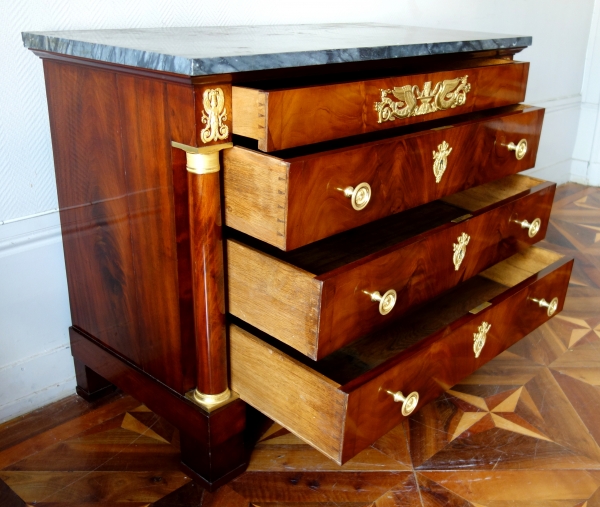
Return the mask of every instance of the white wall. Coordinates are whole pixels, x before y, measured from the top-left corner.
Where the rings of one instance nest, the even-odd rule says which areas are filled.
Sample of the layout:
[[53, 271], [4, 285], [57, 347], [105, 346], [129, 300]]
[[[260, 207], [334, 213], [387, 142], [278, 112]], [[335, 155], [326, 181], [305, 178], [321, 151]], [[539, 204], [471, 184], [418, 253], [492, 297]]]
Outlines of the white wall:
[[68, 327], [70, 323], [66, 281], [59, 222], [57, 213], [51, 213], [32, 219], [16, 221], [0, 225], [0, 421], [17, 414], [27, 412], [44, 404], [72, 393], [74, 388], [74, 373], [68, 345]]
[[[430, 0], [315, 1], [285, 2], [278, 0], [253, 0], [218, 2], [203, 0], [137, 0], [133, 1], [49, 0], [0, 0], [0, 372], [0, 421], [24, 412], [72, 392], [74, 381], [67, 337], [69, 315], [63, 259], [61, 251], [57, 213], [40, 214], [57, 208], [49, 130], [41, 61], [22, 47], [20, 31], [206, 25], [262, 24], [334, 22], [378, 22], [528, 35], [533, 35], [533, 46], [518, 57], [531, 62], [527, 102], [548, 108], [535, 174], [559, 182], [568, 181], [580, 112], [582, 79], [594, 0], [506, 0], [500, 3], [490, 0], [456, 0], [452, 3]], [[598, 92], [593, 99], [590, 86], [589, 104], [596, 105], [597, 116]], [[588, 65], [589, 73], [598, 73], [598, 68]]]
[[571, 180], [579, 183], [599, 186], [600, 182], [600, 0], [595, 0], [589, 41], [585, 65], [582, 92], [581, 112], [571, 171]]

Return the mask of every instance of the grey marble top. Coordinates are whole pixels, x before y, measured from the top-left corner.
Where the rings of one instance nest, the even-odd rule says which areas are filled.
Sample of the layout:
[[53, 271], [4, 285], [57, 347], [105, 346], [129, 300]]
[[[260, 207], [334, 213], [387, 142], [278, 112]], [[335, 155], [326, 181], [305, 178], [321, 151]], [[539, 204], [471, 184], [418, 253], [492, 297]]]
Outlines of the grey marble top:
[[532, 44], [532, 37], [369, 23], [344, 24], [168, 28], [32, 32], [22, 32], [25, 47], [113, 63], [192, 76], [373, 60], [528, 46]]

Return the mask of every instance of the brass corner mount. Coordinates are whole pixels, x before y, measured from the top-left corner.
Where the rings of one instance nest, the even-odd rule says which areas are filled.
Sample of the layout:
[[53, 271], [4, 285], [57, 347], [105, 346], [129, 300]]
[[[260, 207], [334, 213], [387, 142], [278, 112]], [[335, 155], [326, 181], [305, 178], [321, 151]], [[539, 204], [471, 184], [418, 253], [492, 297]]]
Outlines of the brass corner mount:
[[186, 398], [202, 408], [209, 413], [238, 399], [240, 395], [228, 389], [223, 392], [215, 395], [202, 393], [195, 389], [184, 394]]
[[234, 147], [232, 142], [200, 147], [195, 147], [172, 141], [171, 144], [174, 148], [180, 149], [186, 152], [186, 169], [191, 173], [200, 175], [214, 173], [220, 171], [219, 152], [222, 150]]

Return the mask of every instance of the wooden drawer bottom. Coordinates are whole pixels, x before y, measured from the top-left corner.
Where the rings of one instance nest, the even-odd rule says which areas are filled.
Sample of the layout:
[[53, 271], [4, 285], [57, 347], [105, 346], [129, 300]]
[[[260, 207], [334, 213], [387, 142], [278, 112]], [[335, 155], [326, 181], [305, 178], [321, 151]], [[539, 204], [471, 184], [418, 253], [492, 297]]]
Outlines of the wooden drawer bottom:
[[[402, 392], [405, 396], [414, 391], [419, 394], [418, 409], [542, 324], [562, 309], [573, 261], [554, 252], [532, 247], [490, 268], [430, 303], [427, 307], [402, 318], [385, 331], [363, 337], [316, 363], [239, 320], [230, 327], [231, 357], [231, 387], [241, 398], [340, 464], [344, 463], [399, 423], [404, 417], [401, 402], [395, 402], [391, 393]], [[556, 297], [557, 303], [553, 312], [543, 303], [551, 303]], [[485, 342], [477, 355], [476, 350], [485, 337]]]

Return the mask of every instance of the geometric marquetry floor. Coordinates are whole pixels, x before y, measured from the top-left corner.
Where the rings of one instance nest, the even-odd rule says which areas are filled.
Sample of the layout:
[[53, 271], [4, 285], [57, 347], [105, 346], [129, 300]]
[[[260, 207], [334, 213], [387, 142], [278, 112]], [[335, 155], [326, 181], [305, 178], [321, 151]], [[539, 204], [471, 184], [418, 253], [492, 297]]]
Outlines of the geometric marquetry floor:
[[205, 493], [178, 469], [178, 431], [130, 397], [118, 394], [90, 406], [75, 396], [0, 426], [0, 506], [128, 506], [317, 507], [481, 506], [494, 507], [600, 507], [600, 189], [569, 184], [559, 187], [547, 236], [541, 245], [577, 258], [563, 312], [457, 385], [341, 467], [275, 424], [265, 433], [254, 451], [248, 471], [215, 493]]

